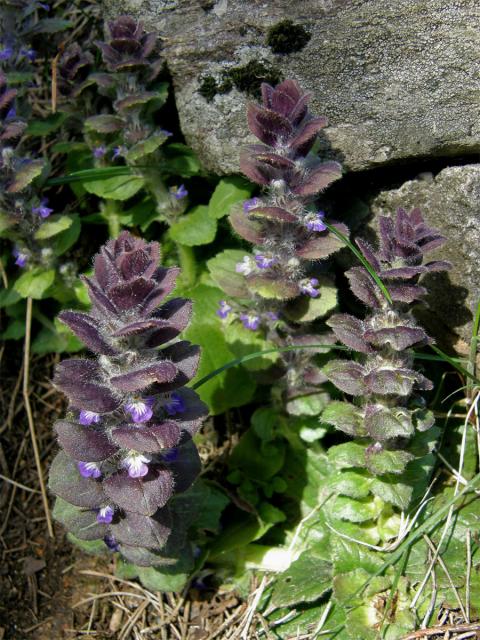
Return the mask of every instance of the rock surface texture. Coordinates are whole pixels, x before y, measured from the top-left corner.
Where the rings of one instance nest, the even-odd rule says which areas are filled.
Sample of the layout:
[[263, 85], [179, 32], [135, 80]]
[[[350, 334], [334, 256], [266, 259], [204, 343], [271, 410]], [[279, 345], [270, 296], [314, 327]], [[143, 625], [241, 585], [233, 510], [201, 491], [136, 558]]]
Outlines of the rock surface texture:
[[[237, 172], [239, 148], [247, 141], [245, 119], [245, 103], [263, 75], [272, 78], [293, 77], [314, 94], [312, 111], [328, 116], [329, 124], [323, 139], [328, 155], [341, 161], [347, 170], [360, 170], [410, 159], [431, 156], [449, 156], [480, 151], [480, 6], [477, 0], [306, 0], [299, 2], [285, 0], [124, 0], [121, 12], [129, 12], [160, 32], [164, 38], [164, 55], [173, 78], [176, 99], [183, 132], [208, 169], [221, 173]], [[110, 16], [119, 14], [118, 0], [103, 0]]]
[[[446, 168], [434, 177], [430, 174], [420, 175], [418, 179], [405, 182], [400, 188], [382, 192], [372, 201], [371, 208], [376, 216], [390, 212], [401, 206], [408, 210], [414, 207], [420, 208], [428, 224], [437, 226], [448, 239], [444, 246], [432, 253], [432, 259], [446, 259], [452, 263], [452, 269], [447, 273], [431, 274], [425, 277], [426, 285], [430, 293], [428, 299], [429, 305], [447, 327], [457, 333], [468, 343], [471, 337], [471, 326], [472, 314], [480, 298], [480, 164]], [[462, 351], [461, 345], [456, 346]]]

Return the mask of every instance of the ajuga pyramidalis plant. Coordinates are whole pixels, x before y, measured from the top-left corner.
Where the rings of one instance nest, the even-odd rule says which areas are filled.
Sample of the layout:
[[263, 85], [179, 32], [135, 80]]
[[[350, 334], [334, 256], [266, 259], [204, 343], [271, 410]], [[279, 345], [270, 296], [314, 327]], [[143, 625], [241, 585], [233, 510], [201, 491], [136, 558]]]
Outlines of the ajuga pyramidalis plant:
[[438, 434], [432, 412], [428, 410], [421, 393], [432, 388], [432, 383], [415, 368], [413, 349], [428, 344], [431, 340], [412, 314], [412, 308], [426, 292], [418, 280], [424, 274], [446, 270], [451, 265], [444, 261], [423, 262], [427, 253], [443, 244], [445, 238], [425, 223], [420, 211], [415, 208], [409, 213], [399, 208], [395, 217], [379, 217], [380, 246], [377, 251], [361, 238], [357, 241], [362, 253], [375, 270], [387, 288], [393, 302], [389, 303], [364, 267], [355, 267], [346, 272], [352, 291], [370, 311], [363, 320], [348, 314], [336, 314], [326, 321], [340, 341], [359, 355], [353, 359], [340, 359], [329, 361], [323, 370], [330, 381], [351, 400], [331, 402], [322, 415], [322, 420], [354, 438], [351, 442], [332, 447], [328, 453], [334, 471], [339, 472], [329, 478], [329, 490], [341, 495], [335, 500], [329, 501], [332, 517], [364, 525], [378, 524], [377, 536], [389, 538], [398, 533], [398, 510], [407, 510], [413, 494], [420, 499], [426, 487], [429, 467], [428, 458]]
[[[341, 166], [336, 162], [323, 162], [311, 151], [319, 132], [327, 123], [326, 117], [314, 117], [308, 110], [309, 93], [304, 92], [295, 80], [286, 80], [274, 88], [262, 83], [262, 105], [248, 104], [248, 123], [250, 130], [262, 143], [245, 148], [241, 156], [241, 169], [248, 178], [263, 187], [262, 195], [247, 201], [230, 215], [230, 221], [235, 231], [254, 246], [253, 254], [246, 255], [230, 269], [230, 273], [222, 273], [222, 259], [212, 269], [212, 276], [233, 299], [221, 301], [218, 315], [226, 321], [240, 320], [248, 330], [265, 332], [269, 339], [279, 346], [321, 342], [318, 337], [306, 335], [305, 324], [323, 316], [336, 305], [323, 299], [322, 292], [324, 284], [334, 285], [318, 272], [318, 261], [327, 258], [340, 249], [343, 243], [325, 226], [325, 213], [314, 206], [315, 198], [342, 175]], [[283, 357], [287, 397], [310, 393], [324, 378], [311, 359], [312, 352], [291, 352]], [[332, 221], [332, 225], [345, 234], [349, 232], [345, 225]]]
[[98, 115], [87, 119], [85, 123], [86, 136], [92, 148], [92, 152], [98, 167], [112, 161], [123, 162], [135, 169], [136, 175], [144, 179], [145, 186], [153, 198], [158, 213], [171, 225], [185, 209], [188, 192], [183, 185], [168, 188], [164, 182], [165, 165], [160, 147], [172, 134], [157, 125], [154, 115], [164, 103], [167, 93], [165, 83], [158, 83], [158, 76], [164, 63], [159, 53], [159, 37], [157, 33], [146, 32], [141, 23], [129, 16], [120, 16], [106, 25], [106, 41], [95, 42], [102, 55], [104, 70], [90, 75], [90, 80], [97, 84], [100, 92], [111, 100], [112, 113]]
[[174, 287], [179, 269], [158, 267], [160, 252], [158, 243], [147, 243], [124, 231], [116, 240], [109, 241], [96, 256], [94, 276], [85, 280], [93, 304], [90, 314], [64, 310], [59, 316], [97, 357], [65, 360], [57, 366], [53, 384], [68, 397], [69, 405], [65, 419], [55, 422], [55, 428], [61, 448], [51, 467], [49, 487], [58, 498], [54, 514], [77, 539], [89, 541], [103, 539], [107, 547], [122, 554], [126, 559], [140, 566], [158, 566], [172, 564], [176, 553], [185, 545], [186, 523], [176, 511], [173, 498], [190, 487], [200, 470], [200, 461], [192, 437], [206, 416], [206, 409], [193, 390], [184, 387], [196, 372], [200, 349], [176, 338], [187, 325], [191, 314], [191, 301], [174, 297], [161, 304]]

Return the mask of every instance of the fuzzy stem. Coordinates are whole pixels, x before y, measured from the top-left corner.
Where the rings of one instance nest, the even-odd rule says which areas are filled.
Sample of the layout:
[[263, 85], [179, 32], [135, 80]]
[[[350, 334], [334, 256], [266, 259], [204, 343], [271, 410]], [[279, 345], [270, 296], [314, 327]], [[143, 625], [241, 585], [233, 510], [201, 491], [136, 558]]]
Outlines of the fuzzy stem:
[[177, 243], [176, 246], [179, 263], [182, 271], [179, 279], [184, 287], [188, 288], [193, 286], [196, 281], [196, 261], [193, 248]]

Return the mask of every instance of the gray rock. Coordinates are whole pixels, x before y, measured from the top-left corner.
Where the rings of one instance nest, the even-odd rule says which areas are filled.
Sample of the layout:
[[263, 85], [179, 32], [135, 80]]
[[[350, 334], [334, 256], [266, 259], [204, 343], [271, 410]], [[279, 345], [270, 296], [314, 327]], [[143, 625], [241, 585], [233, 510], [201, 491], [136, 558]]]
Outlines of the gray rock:
[[[447, 274], [430, 274], [423, 280], [429, 291], [428, 302], [435, 315], [429, 317], [430, 324], [434, 319], [437, 326], [435, 333], [445, 341], [446, 335], [439, 322], [443, 323], [452, 331], [459, 335], [466, 343], [470, 342], [473, 316], [480, 297], [480, 163], [462, 166], [446, 168], [434, 178], [432, 174], [421, 174], [418, 179], [405, 182], [400, 188], [380, 193], [371, 204], [372, 212], [376, 215], [393, 213], [399, 205], [409, 210], [415, 206], [419, 206], [429, 224], [439, 229], [447, 238], [445, 245], [430, 254], [432, 259], [445, 259], [450, 261], [454, 268]], [[461, 351], [466, 351], [466, 346], [459, 343], [455, 347]]]
[[[480, 8], [477, 0], [303, 0], [125, 0], [120, 11], [132, 13], [165, 36], [164, 52], [173, 80], [182, 129], [189, 144], [196, 150], [206, 167], [218, 173], [237, 172], [239, 148], [250, 140], [246, 135], [245, 104], [248, 96], [235, 88], [209, 102], [198, 92], [203, 78], [210, 75], [219, 81], [223, 72], [251, 61], [267, 61], [286, 77], [297, 78], [305, 88], [314, 93], [313, 111], [330, 119], [323, 140], [326, 154], [341, 160], [348, 170], [360, 170], [413, 158], [453, 155], [480, 152]], [[268, 29], [287, 17], [311, 32], [311, 40], [299, 51], [287, 54], [275, 54], [265, 41]], [[108, 14], [119, 15], [118, 0], [103, 0]]]

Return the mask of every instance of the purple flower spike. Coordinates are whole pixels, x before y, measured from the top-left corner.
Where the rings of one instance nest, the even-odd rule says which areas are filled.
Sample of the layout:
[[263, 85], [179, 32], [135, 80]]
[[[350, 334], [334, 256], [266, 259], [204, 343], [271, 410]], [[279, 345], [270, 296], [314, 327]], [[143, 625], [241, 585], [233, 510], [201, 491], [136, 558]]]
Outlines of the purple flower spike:
[[243, 205], [243, 209], [244, 213], [248, 215], [252, 209], [259, 206], [261, 201], [257, 198], [252, 198], [244, 201]]
[[0, 50], [0, 61], [4, 61], [8, 60], [12, 57], [13, 53], [13, 49], [9, 46], [6, 46], [1, 49]]
[[169, 191], [170, 191], [170, 193], [175, 199], [179, 200], [184, 198], [188, 195], [188, 191], [183, 184], [178, 187], [171, 187]]
[[37, 207], [32, 207], [32, 211], [33, 213], [38, 215], [42, 218], [44, 219], [48, 217], [53, 211], [53, 209], [52, 209], [47, 206], [48, 202], [48, 198], [43, 198], [40, 203], [41, 204]]
[[97, 518], [97, 523], [108, 524], [112, 523], [114, 512], [114, 508], [108, 504], [107, 506], [103, 507], [98, 511]]
[[254, 314], [250, 313], [248, 314], [241, 314], [240, 319], [242, 322], [244, 327], [250, 330], [254, 331], [258, 329], [260, 325], [260, 317]]
[[14, 248], [12, 252], [12, 255], [16, 258], [15, 263], [18, 266], [22, 268], [26, 265], [29, 256], [25, 253], [16, 248]]
[[168, 415], [172, 416], [174, 415], [183, 413], [186, 409], [185, 401], [180, 395], [176, 393], [172, 393], [169, 401], [164, 406], [165, 409]]
[[232, 307], [225, 300], [221, 300], [219, 303], [219, 308], [216, 313], [221, 319], [226, 319], [229, 314], [232, 310]]
[[235, 271], [244, 275], [247, 276], [253, 271], [254, 263], [250, 256], [245, 256], [242, 261], [236, 264]]
[[277, 258], [276, 258], [270, 254], [255, 254], [255, 261], [258, 268], [263, 269], [267, 269], [274, 265], [277, 261]]
[[145, 399], [140, 399], [130, 402], [125, 405], [125, 410], [130, 414], [132, 418], [135, 423], [141, 423], [146, 422], [152, 418], [153, 412], [154, 398], [143, 398]]
[[131, 451], [129, 456], [124, 459], [121, 465], [128, 470], [129, 477], [134, 478], [138, 478], [143, 477], [148, 474], [149, 469], [147, 464], [151, 461], [149, 458], [134, 451]]
[[80, 410], [79, 421], [80, 425], [88, 426], [94, 423], [97, 424], [101, 421], [101, 416], [97, 413], [90, 411]]
[[308, 279], [304, 279], [299, 283], [301, 292], [308, 295], [313, 298], [317, 298], [320, 292], [314, 287], [318, 287], [319, 281], [315, 278]]
[[100, 469], [98, 465], [94, 462], [78, 462], [78, 468], [82, 476], [86, 478], [90, 477], [95, 478], [99, 478], [102, 474]]
[[103, 157], [104, 157], [107, 152], [107, 150], [105, 146], [104, 145], [100, 145], [100, 146], [94, 148], [92, 151], [94, 158], [99, 159]]
[[309, 214], [305, 219], [305, 225], [308, 230], [316, 232], [321, 232], [326, 230], [327, 228], [323, 221], [325, 216], [325, 212], [319, 211], [315, 214]]
[[107, 547], [112, 551], [116, 552], [120, 550], [120, 548], [114, 536], [110, 534], [108, 534], [104, 536], [104, 541]]

